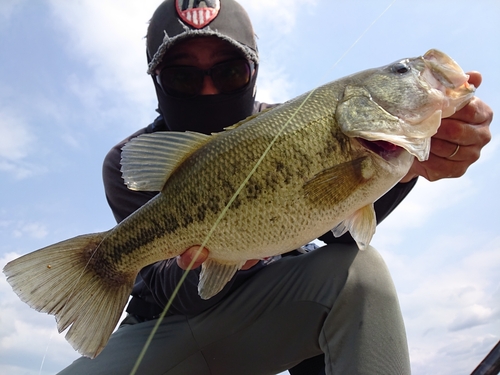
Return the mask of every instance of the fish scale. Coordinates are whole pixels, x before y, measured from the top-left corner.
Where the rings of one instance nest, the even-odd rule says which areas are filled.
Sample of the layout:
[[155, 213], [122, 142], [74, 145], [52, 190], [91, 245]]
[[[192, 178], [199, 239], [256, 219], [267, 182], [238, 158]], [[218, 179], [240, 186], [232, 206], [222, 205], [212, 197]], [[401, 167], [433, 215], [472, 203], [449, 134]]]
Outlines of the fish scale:
[[299, 247], [330, 230], [337, 236], [349, 231], [361, 249], [367, 247], [375, 231], [376, 221], [373, 203], [399, 181], [409, 170], [415, 157], [422, 161], [428, 157], [431, 137], [438, 129], [442, 116], [449, 116], [469, 102], [475, 92], [461, 69], [449, 56], [431, 49], [422, 57], [401, 60], [383, 67], [360, 72], [322, 86], [279, 106], [238, 123], [224, 131], [210, 136], [196, 133], [159, 132], [141, 135], [127, 143], [122, 150], [122, 172], [125, 183], [132, 190], [157, 191], [161, 193], [109, 231], [79, 236], [46, 247], [9, 262], [3, 269], [9, 283], [22, 300], [37, 310], [55, 315], [59, 332], [69, 328], [66, 338], [74, 348], [84, 355], [94, 357], [104, 348], [128, 299], [138, 272], [148, 264], [175, 257], [194, 245], [205, 245], [209, 250], [209, 258], [203, 263], [198, 289], [201, 297], [207, 299], [218, 293], [246, 261], [281, 254]]
[[[283, 251], [283, 245], [295, 247], [312, 238], [299, 238], [290, 243], [290, 232], [278, 237], [269, 227], [269, 217], [273, 217], [273, 226], [288, 226], [290, 231], [300, 233], [301, 220], [307, 220], [305, 213], [317, 211], [306, 199], [301, 199], [300, 191], [305, 181], [311, 179], [317, 172], [351, 159], [352, 155], [348, 138], [341, 133], [332, 136], [332, 125], [323, 118], [333, 119], [333, 105], [329, 111], [323, 110], [305, 126], [301, 115], [288, 122], [282, 138], [273, 147], [230, 208], [207, 245], [210, 249], [212, 258], [217, 259], [219, 251], [223, 260], [246, 260], [253, 256], [269, 256], [269, 254], [255, 254], [255, 249], [259, 244], [274, 242], [273, 246], [278, 248], [273, 253]], [[265, 149], [267, 145], [283, 126], [284, 121], [305, 98], [301, 97], [284, 109], [283, 113], [277, 113], [269, 122], [264, 118], [258, 123], [249, 122], [232, 131], [222, 135], [194, 154], [170, 177], [154, 205], [144, 208], [144, 212], [137, 216], [133, 215], [123, 228], [131, 236], [141, 239], [141, 233], [133, 233], [145, 224], [138, 225], [131, 220], [143, 222], [147, 219], [146, 210], [156, 211], [158, 206], [163, 219], [161, 227], [156, 228], [154, 232], [166, 234], [154, 244], [155, 248], [149, 248], [146, 244], [154, 242], [147, 239], [141, 241], [145, 247], [142, 252], [160, 251], [162, 257], [173, 257], [194, 244], [200, 244], [211, 229], [212, 224]], [[323, 100], [325, 96], [331, 97], [335, 90], [317, 90], [317, 97], [307, 103], [301, 113], [317, 112], [317, 102]], [[283, 160], [283, 154], [288, 154], [288, 163], [294, 167], [287, 170], [287, 175], [278, 175], [274, 166], [277, 160]], [[189, 223], [181, 223], [186, 216], [193, 218], [199, 215], [200, 207], [211, 201], [216, 206], [203, 213], [203, 221], [195, 220]], [[263, 204], [272, 204], [275, 208], [264, 218], [259, 213]], [[116, 232], [118, 250], [124, 248], [119, 242], [121, 234]], [[295, 218], [296, 226], [290, 226], [290, 218]], [[226, 233], [234, 233], [229, 244]], [[174, 253], [170, 256], [163, 249], [172, 249]], [[345, 149], [345, 155], [331, 152]], [[325, 157], [325, 150], [330, 150], [330, 157]], [[367, 152], [359, 146], [360, 152]], [[233, 166], [228, 172], [227, 165]], [[287, 152], [292, 147], [293, 153]], [[231, 251], [236, 254], [228, 256]], [[318, 123], [324, 124], [318, 128]]]

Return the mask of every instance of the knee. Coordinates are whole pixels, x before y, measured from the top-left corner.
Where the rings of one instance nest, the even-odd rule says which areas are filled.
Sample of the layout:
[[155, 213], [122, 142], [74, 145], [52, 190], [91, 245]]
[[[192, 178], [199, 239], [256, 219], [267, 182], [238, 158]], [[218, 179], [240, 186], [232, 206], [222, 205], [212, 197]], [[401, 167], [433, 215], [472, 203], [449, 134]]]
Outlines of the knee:
[[378, 295], [383, 294], [387, 296], [391, 296], [395, 295], [395, 289], [388, 269], [383, 259], [376, 249], [370, 246], [365, 250], [359, 250], [355, 244], [329, 244], [308, 254], [311, 258], [308, 265], [310, 268], [310, 274], [321, 283], [334, 286], [335, 293], [340, 292], [338, 288], [346, 289], [352, 292], [352, 294], [362, 299], [367, 296]]
[[330, 301], [324, 304], [329, 306], [342, 291], [348, 279], [349, 273], [359, 251], [355, 244], [330, 244], [315, 250], [307, 254], [297, 257], [293, 261], [295, 265], [293, 270], [294, 274], [294, 279], [302, 281], [299, 288], [307, 291], [306, 295], [315, 300]]
[[329, 244], [319, 248], [307, 254], [301, 263], [304, 271], [309, 273], [312, 278], [325, 278], [324, 283], [328, 277], [337, 279], [346, 278], [350, 269], [361, 251], [357, 248], [356, 244], [344, 243], [340, 243], [338, 244]]
[[387, 266], [379, 252], [374, 248], [370, 246], [365, 250], [359, 251], [352, 263], [348, 271], [348, 276], [346, 282], [346, 288], [350, 290], [355, 295], [362, 299], [368, 299], [375, 298], [387, 301], [397, 301], [397, 296], [393, 281]]

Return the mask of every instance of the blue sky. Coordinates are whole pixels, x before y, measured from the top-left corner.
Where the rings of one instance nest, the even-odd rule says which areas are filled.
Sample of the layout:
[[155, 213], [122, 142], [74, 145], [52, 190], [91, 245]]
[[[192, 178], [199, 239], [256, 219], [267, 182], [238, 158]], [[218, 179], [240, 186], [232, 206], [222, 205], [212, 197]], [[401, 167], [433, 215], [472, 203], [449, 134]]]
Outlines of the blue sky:
[[[156, 104], [151, 78], [146, 74], [144, 37], [148, 20], [160, 1], [104, 0], [57, 1], [53, 0], [3, 0], [0, 4], [0, 178], [2, 183], [0, 201], [0, 264], [33, 250], [76, 235], [109, 229], [115, 222], [105, 200], [101, 179], [102, 159], [112, 146], [134, 131], [154, 120]], [[484, 149], [481, 159], [461, 178], [430, 183], [422, 179], [404, 203], [379, 227], [372, 243], [383, 255], [394, 278], [407, 328], [413, 374], [465, 374], [471, 371], [500, 338], [500, 204], [497, 187], [500, 183], [498, 126], [495, 119], [492, 125], [493, 141]], [[267, 0], [242, 0], [254, 23], [261, 56], [258, 99], [269, 102], [285, 101], [321, 84], [364, 69], [384, 65], [400, 58], [421, 55], [431, 48], [438, 48], [450, 55], [466, 70], [479, 70], [483, 75], [483, 83], [476, 93], [496, 111], [500, 110], [499, 72], [500, 4], [497, 0], [479, 0], [473, 3], [465, 0], [398, 0], [372, 25], [393, 0], [353, 1], [299, 0], [289, 3]], [[78, 356], [56, 331], [53, 317], [38, 313], [19, 301], [1, 274], [0, 279], [0, 374], [53, 374]]]

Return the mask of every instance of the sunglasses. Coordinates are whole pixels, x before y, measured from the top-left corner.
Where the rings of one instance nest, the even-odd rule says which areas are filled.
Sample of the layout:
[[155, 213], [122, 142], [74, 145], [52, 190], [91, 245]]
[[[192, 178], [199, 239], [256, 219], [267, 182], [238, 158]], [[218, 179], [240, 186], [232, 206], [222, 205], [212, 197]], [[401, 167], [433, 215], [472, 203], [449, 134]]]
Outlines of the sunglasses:
[[156, 77], [157, 82], [165, 93], [175, 96], [182, 97], [193, 97], [199, 95], [203, 89], [204, 77], [209, 76], [212, 80], [215, 87], [221, 94], [229, 94], [234, 92], [247, 86], [250, 81], [252, 73], [255, 67], [254, 63], [245, 59], [237, 59], [227, 61], [217, 64], [206, 70], [191, 66], [167, 66], [161, 69], [160, 73]]

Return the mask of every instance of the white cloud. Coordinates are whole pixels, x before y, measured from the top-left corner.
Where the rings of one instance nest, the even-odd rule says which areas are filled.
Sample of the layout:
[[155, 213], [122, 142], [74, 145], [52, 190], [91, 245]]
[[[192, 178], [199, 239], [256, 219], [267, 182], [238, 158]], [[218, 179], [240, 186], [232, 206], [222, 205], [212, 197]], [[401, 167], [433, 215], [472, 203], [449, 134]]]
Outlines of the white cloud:
[[45, 224], [37, 222], [28, 221], [24, 221], [2, 220], [0, 223], [0, 233], [6, 234], [16, 238], [27, 237], [37, 239], [41, 239], [47, 236], [48, 230]]
[[[7, 282], [3, 272], [0, 276], [0, 374], [39, 374], [53, 374], [76, 357], [71, 348], [57, 332], [54, 318], [45, 314], [41, 314], [30, 308], [17, 297]], [[0, 268], [10, 261], [21, 255], [17, 253], [7, 253], [0, 258]], [[47, 356], [47, 353], [59, 353], [55, 355]]]
[[486, 333], [476, 336], [460, 338], [450, 338], [439, 347], [433, 344], [431, 339], [423, 346], [411, 349], [412, 365], [412, 370], [414, 374], [423, 375], [444, 375], [467, 374], [471, 373], [480, 362], [493, 347], [500, 338], [490, 333]]
[[[156, 107], [155, 93], [150, 77], [146, 74], [147, 66], [145, 47], [145, 37], [149, 20], [159, 1], [126, 1], [112, 0], [104, 2], [97, 0], [86, 0], [75, 3], [58, 0], [50, 0], [57, 26], [66, 39], [68, 52], [74, 56], [76, 60], [85, 62], [92, 72], [90, 76], [70, 76], [68, 84], [73, 93], [79, 97], [83, 105], [89, 109], [89, 113], [99, 114], [99, 123], [103, 123], [107, 116], [118, 117], [129, 120], [134, 128], [145, 125], [151, 121]], [[103, 105], [104, 100], [114, 103], [111, 105]]]
[[33, 166], [18, 162], [14, 163], [6, 160], [0, 160], [0, 171], [6, 172], [12, 175], [17, 179], [23, 179], [33, 175]]
[[417, 245], [418, 251], [411, 251], [411, 245], [384, 250], [383, 254], [394, 277], [400, 299], [407, 330], [413, 371], [417, 374], [453, 374], [470, 373], [480, 361], [500, 338], [500, 309], [498, 302], [500, 295], [500, 279], [497, 270], [500, 259], [500, 237], [488, 239], [479, 232], [473, 237], [465, 235], [429, 237]]
[[[68, 85], [86, 107], [97, 110], [113, 113], [113, 108], [100, 108], [103, 98], [109, 98], [114, 95], [118, 98], [126, 98], [133, 102], [119, 109], [124, 112], [134, 110], [134, 117], [142, 119], [133, 121], [136, 128], [137, 122], [146, 123], [150, 121], [152, 112], [156, 105], [154, 92], [150, 77], [146, 75], [145, 38], [148, 22], [159, 2], [157, 1], [142, 1], [144, 2], [111, 0], [104, 3], [98, 0], [85, 0], [77, 3], [58, 0], [51, 0], [50, 3], [59, 28], [68, 38], [68, 50], [79, 59], [84, 59], [93, 71], [93, 77], [84, 79], [75, 75], [69, 78]], [[304, 0], [284, 5], [278, 1], [269, 1], [241, 1], [249, 13], [254, 25], [266, 28], [266, 34], [285, 34], [290, 31], [300, 13], [315, 6], [316, 2], [312, 0]], [[282, 58], [274, 54], [266, 56], [266, 65], [260, 72], [258, 92], [258, 100], [266, 102], [280, 102], [290, 98], [291, 81], [278, 62]], [[269, 28], [275, 31], [269, 33]]]
[[[449, 331], [458, 331], [464, 329], [489, 323], [494, 317], [495, 312], [493, 308], [485, 306], [478, 304], [474, 304], [467, 306], [463, 309], [455, 316], [453, 320], [449, 325]], [[471, 291], [476, 292], [476, 290], [471, 287], [469, 287]]]
[[74, 74], [68, 77], [68, 86], [71, 90], [79, 99], [83, 105], [89, 107], [97, 108], [99, 107], [105, 93], [103, 92], [102, 88], [94, 84], [94, 82], [90, 82], [82, 77], [80, 78], [78, 75]]
[[[9, 374], [47, 374], [56, 372], [79, 356], [57, 331], [55, 321], [53, 317], [36, 311], [30, 308], [15, 295], [3, 274], [0, 275], [0, 373]], [[0, 258], [1, 268], [9, 261], [17, 258], [21, 254], [9, 253]]]
[[30, 146], [35, 140], [35, 138], [27, 125], [21, 116], [11, 113], [4, 109], [0, 109], [0, 160], [2, 159], [10, 161], [16, 161], [24, 158], [29, 154]]
[[[427, 223], [430, 217], [435, 213], [444, 209], [455, 206], [466, 199], [470, 199], [475, 193], [475, 182], [471, 180], [468, 176], [464, 176], [459, 179], [444, 179], [437, 182], [430, 182], [421, 177], [416, 186], [411, 193], [383, 223], [379, 231], [377, 241], [385, 241], [393, 242], [395, 236], [399, 235], [401, 231], [410, 228], [417, 228], [422, 226]], [[391, 238], [384, 238], [388, 235]]]
[[[55, 320], [53, 316], [37, 312], [21, 301], [13, 291], [8, 283], [3, 272], [0, 276], [0, 374], [6, 374], [41, 375], [52, 374], [64, 368], [80, 356], [64, 338], [64, 333], [58, 334]], [[11, 251], [0, 258], [0, 264], [1, 268], [10, 261], [22, 255]], [[0, 226], [9, 225], [4, 222], [0, 222]], [[121, 321], [126, 315], [122, 314]]]
[[[500, 138], [497, 137], [496, 138], [494, 134], [493, 137], [491, 141], [488, 145], [484, 147], [481, 154], [481, 158], [477, 161], [477, 165], [480, 165], [486, 163], [490, 161], [494, 158], [498, 156], [498, 151], [500, 147]], [[496, 129], [492, 129], [493, 132]]]
[[5, 19], [9, 19], [15, 10], [21, 6], [21, 4], [25, 2], [27, 0], [2, 0], [0, 3], [0, 17], [2, 17]]
[[279, 103], [290, 99], [290, 92], [293, 86], [286, 73], [276, 64], [269, 64], [267, 67], [259, 72], [259, 77], [257, 87], [257, 100], [266, 103]]
[[18, 179], [25, 178], [35, 173], [36, 168], [30, 163], [26, 161], [33, 151], [33, 146], [36, 142], [36, 138], [31, 129], [22, 116], [5, 109], [0, 108], [0, 171], [6, 172]]
[[[441, 210], [459, 209], [466, 197], [469, 202], [477, 184], [490, 184], [495, 169], [490, 168], [481, 181], [472, 180], [469, 174], [459, 180], [449, 180], [431, 184], [421, 179], [416, 189], [382, 226], [376, 237], [387, 261], [396, 280], [407, 325], [414, 374], [464, 374], [470, 372], [499, 339], [500, 326], [497, 306], [500, 299], [499, 280], [495, 267], [499, 264], [498, 237], [485, 244], [484, 235], [476, 230], [482, 223], [472, 223], [469, 233], [449, 234], [436, 232], [446, 229], [442, 223], [430, 225], [430, 218]], [[89, 75], [72, 77], [69, 81], [74, 92], [79, 93], [85, 108], [102, 111], [102, 100], [111, 96], [125, 97], [130, 108], [121, 109], [145, 114], [146, 121], [132, 125], [137, 128], [149, 120], [155, 103], [150, 78], [145, 74], [146, 66], [144, 38], [148, 20], [161, 0], [148, 1], [86, 0], [74, 2], [52, 0], [55, 18], [46, 23], [60, 27], [62, 38], [68, 38], [67, 49], [76, 57], [63, 63], [70, 64], [77, 60], [85, 62], [92, 71]], [[55, 373], [48, 370], [62, 367], [78, 356], [64, 340], [63, 335], [56, 334], [53, 317], [38, 313], [20, 301], [0, 274], [0, 372], [17, 375]], [[288, 54], [282, 38], [294, 28], [300, 30], [299, 15], [315, 6], [314, 1], [283, 2], [264, 0], [243, 0], [243, 5], [247, 8], [259, 34], [263, 37], [259, 44], [274, 43], [264, 52], [258, 96], [259, 100], [272, 102], [286, 100], [300, 74], [287, 72], [286, 59], [300, 59], [305, 62], [318, 59], [318, 55], [304, 56]], [[16, 159], [0, 160], [0, 169], [21, 176], [31, 173], [32, 167], [24, 162], [31, 152], [32, 147], [19, 147]], [[30, 222], [28, 217], [23, 226], [0, 223], [0, 228], [9, 230], [9, 234], [20, 233], [27, 238], [33, 235], [43, 236], [45, 229], [41, 223]], [[317, 45], [317, 51], [327, 48], [335, 48], [340, 38], [349, 37], [348, 33], [330, 33], [331, 25], [317, 25], [318, 34], [331, 35], [331, 44], [323, 42]], [[477, 164], [494, 159], [498, 149], [498, 140], [494, 138]], [[423, 240], [413, 244], [404, 243], [408, 230], [422, 234]], [[7, 15], [3, 10], [22, 1], [0, 1], [0, 17]], [[74, 127], [70, 138], [64, 138], [76, 147], [78, 143]], [[496, 204], [493, 200], [491, 210], [484, 212], [495, 221]], [[47, 110], [46, 104], [35, 103], [38, 111]], [[19, 356], [18, 362], [6, 362], [5, 358]], [[447, 34], [434, 32], [431, 41], [441, 42], [434, 36]], [[65, 362], [55, 366], [49, 362], [58, 360]], [[54, 102], [50, 111], [60, 111]], [[480, 35], [496, 35], [491, 31]], [[43, 370], [38, 372], [44, 358]], [[106, 118], [99, 112], [100, 121]], [[31, 130], [24, 121], [24, 129]]]
[[302, 12], [306, 12], [315, 6], [317, 2], [314, 0], [304, 0], [290, 1], [285, 3], [279, 0], [240, 0], [240, 2], [250, 15], [252, 22], [270, 25], [277, 33], [286, 34], [292, 30], [296, 24], [296, 19]]
[[148, 22], [158, 2], [154, 1], [126, 1], [112, 0], [104, 2], [97, 0], [86, 0], [76, 3], [57, 0], [51, 1], [54, 14], [60, 23], [61, 31], [68, 35], [68, 49], [78, 57], [85, 57], [89, 65], [95, 69], [97, 83], [100, 88], [119, 90], [139, 101], [143, 101], [151, 86], [146, 73], [147, 66], [145, 50], [145, 38]]
[[40, 223], [18, 223], [18, 228], [14, 229], [13, 233], [15, 237], [21, 237], [27, 235], [30, 237], [38, 239], [44, 238], [48, 233], [48, 231], [45, 225]]

